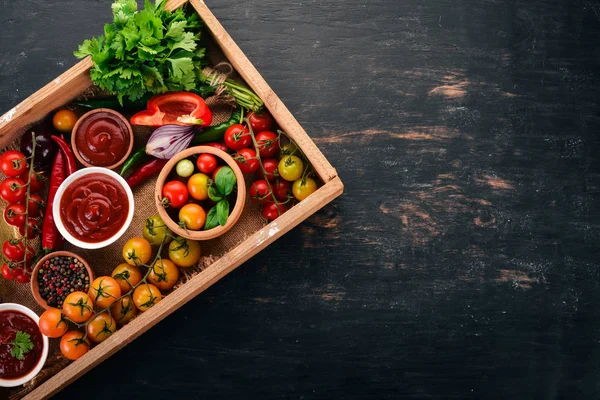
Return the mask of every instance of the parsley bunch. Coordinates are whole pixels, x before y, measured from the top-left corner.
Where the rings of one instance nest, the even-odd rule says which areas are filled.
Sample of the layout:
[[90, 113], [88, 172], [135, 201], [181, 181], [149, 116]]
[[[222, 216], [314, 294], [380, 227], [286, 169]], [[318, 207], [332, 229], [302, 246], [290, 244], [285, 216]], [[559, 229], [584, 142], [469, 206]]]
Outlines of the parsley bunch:
[[91, 55], [93, 64], [90, 75], [93, 82], [99, 87], [117, 95], [121, 105], [125, 97], [134, 102], [147, 93], [158, 94], [170, 91], [191, 90], [201, 85], [201, 67], [206, 64], [205, 53], [206, 49], [199, 46], [202, 22], [195, 12], [187, 16], [182, 7], [172, 12], [164, 9], [164, 0], [157, 0], [153, 5], [149, 0], [145, 1], [144, 9], [138, 12], [136, 0], [117, 0], [112, 6], [113, 16], [113, 24], [105, 24], [104, 35], [85, 41], [73, 55], [80, 58]]

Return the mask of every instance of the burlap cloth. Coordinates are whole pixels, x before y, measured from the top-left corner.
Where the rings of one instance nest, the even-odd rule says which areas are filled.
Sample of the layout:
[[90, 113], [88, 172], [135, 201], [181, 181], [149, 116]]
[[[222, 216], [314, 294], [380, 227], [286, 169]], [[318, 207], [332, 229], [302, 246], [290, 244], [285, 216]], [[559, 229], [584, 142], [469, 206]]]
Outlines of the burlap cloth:
[[[122, 253], [123, 246], [127, 240], [133, 237], [141, 237], [145, 219], [157, 213], [154, 197], [156, 179], [152, 179], [134, 189], [135, 205], [135, 211], [132, 223], [126, 233], [113, 244], [105, 248], [96, 250], [85, 250], [66, 243], [64, 249], [78, 254], [88, 262], [95, 272], [96, 276], [107, 275], [119, 264], [123, 262]], [[216, 239], [201, 242], [202, 257], [198, 266], [194, 268], [182, 269], [180, 281], [174, 290], [181, 286], [192, 276], [207, 268], [216, 260], [236, 246], [247, 237], [263, 227], [265, 223], [258, 205], [253, 204], [247, 196], [243, 213], [234, 227], [228, 232]], [[28, 307], [40, 314], [45, 310], [34, 301], [29, 284], [22, 284], [0, 278], [0, 302], [7, 302], [18, 303]], [[213, 126], [229, 119], [232, 110], [230, 106], [220, 104], [214, 98], [206, 100], [213, 113]], [[58, 339], [51, 339], [50, 354], [46, 364], [47, 368], [54, 366], [60, 370], [64, 366], [59, 356]], [[134, 127], [134, 149], [145, 144], [151, 130], [143, 127]], [[0, 218], [0, 238], [2, 242], [15, 235], [15, 231]], [[91, 87], [82, 97], [87, 98], [96, 97], [97, 89]], [[20, 138], [25, 129], [13, 143], [8, 148], [19, 148]], [[36, 239], [30, 243], [37, 249], [40, 245], [40, 240]], [[81, 115], [88, 110], [73, 108], [76, 113]], [[245, 177], [248, 188], [254, 177]], [[7, 204], [0, 199], [0, 206], [3, 211]], [[213, 65], [221, 61], [217, 58], [211, 58]], [[46, 375], [51, 375], [58, 371], [48, 370]], [[123, 114], [128, 118], [132, 115]], [[0, 173], [0, 179], [5, 178]], [[46, 198], [45, 191], [42, 196]]]

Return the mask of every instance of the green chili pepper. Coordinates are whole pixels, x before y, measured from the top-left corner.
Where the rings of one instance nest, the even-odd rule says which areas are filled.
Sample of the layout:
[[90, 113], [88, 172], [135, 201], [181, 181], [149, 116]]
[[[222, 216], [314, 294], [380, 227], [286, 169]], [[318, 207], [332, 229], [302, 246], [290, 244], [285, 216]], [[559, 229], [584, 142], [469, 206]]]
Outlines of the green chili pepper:
[[129, 157], [125, 162], [121, 170], [120, 175], [123, 176], [130, 169], [135, 165], [145, 158], [146, 154], [145, 150], [145, 146], [143, 146], [132, 153]]
[[229, 120], [217, 125], [209, 127], [196, 134], [192, 140], [190, 146], [211, 142], [218, 141], [222, 139], [226, 130], [231, 126], [237, 123], [240, 123], [241, 113], [241, 109], [236, 109], [232, 114]]

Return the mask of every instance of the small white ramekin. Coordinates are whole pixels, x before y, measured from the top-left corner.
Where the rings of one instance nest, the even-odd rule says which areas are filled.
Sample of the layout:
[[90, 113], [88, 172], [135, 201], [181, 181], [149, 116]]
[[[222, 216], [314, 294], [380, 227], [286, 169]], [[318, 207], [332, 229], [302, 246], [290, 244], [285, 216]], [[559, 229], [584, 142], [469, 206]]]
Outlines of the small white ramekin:
[[[59, 187], [56, 193], [52, 207], [54, 220], [59, 231], [66, 240], [77, 247], [88, 249], [97, 249], [105, 247], [113, 243], [123, 235], [131, 223], [134, 213], [134, 198], [131, 189], [125, 180], [118, 174], [110, 169], [99, 167], [89, 167], [77, 171], [65, 179]], [[67, 230], [61, 218], [60, 207], [61, 199], [67, 187], [73, 182], [79, 178], [90, 174], [101, 174], [106, 175], [118, 181], [126, 192], [129, 203], [128, 214], [125, 223], [115, 235], [103, 241], [94, 243], [82, 241], [72, 236]]]
[[[45, 335], [41, 334], [43, 346], [42, 353], [38, 363], [32, 371], [23, 377], [16, 379], [0, 379], [0, 387], [13, 387], [21, 385], [33, 379], [42, 369], [46, 361], [49, 350], [49, 340]], [[23, 313], [32, 319], [36, 324], [39, 324], [39, 316], [30, 309], [19, 304], [13, 303], [2, 303], [0, 306], [0, 312], [5, 311], [15, 311]]]

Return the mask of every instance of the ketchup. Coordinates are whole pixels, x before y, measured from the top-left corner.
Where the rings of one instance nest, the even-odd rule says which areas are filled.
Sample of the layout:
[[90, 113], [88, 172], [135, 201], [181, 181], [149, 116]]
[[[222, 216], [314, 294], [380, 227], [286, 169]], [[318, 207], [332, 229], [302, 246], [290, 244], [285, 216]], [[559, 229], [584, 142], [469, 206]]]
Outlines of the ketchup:
[[97, 243], [109, 239], [119, 231], [125, 223], [129, 209], [129, 203], [126, 191], [116, 179], [103, 174], [93, 173], [79, 178], [72, 182], [65, 190], [62, 196], [60, 206], [61, 218], [67, 231], [77, 239], [89, 243]]
[[131, 140], [128, 127], [124, 121], [118, 116], [108, 112], [97, 112], [85, 118], [78, 128], [75, 137], [77, 150], [82, 158], [84, 160], [91, 165], [103, 167], [111, 166], [117, 163], [124, 157], [128, 150]]
[[[43, 346], [42, 336], [35, 321], [23, 313], [16, 311], [0, 311], [0, 378], [5, 379], [17, 379], [26, 375], [34, 369], [40, 360], [42, 354]], [[30, 340], [34, 345], [33, 349], [24, 354], [23, 360], [19, 360], [11, 355], [13, 345], [8, 343], [14, 341], [18, 331], [26, 333], [30, 335]]]

